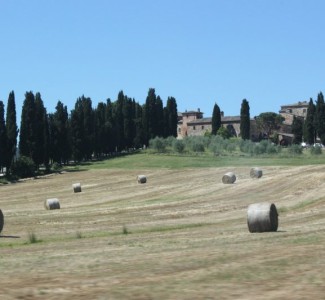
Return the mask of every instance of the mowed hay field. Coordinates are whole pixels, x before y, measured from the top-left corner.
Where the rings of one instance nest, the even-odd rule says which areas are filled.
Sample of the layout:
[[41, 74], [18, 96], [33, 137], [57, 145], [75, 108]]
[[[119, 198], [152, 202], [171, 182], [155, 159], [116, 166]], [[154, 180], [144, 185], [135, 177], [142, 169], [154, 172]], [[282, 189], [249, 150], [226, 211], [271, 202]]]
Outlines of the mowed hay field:
[[[100, 169], [66, 173], [0, 186], [0, 208], [4, 215], [5, 222], [0, 242], [0, 299], [325, 299], [325, 165], [292, 167], [263, 167], [263, 176], [258, 179], [250, 178], [250, 167], [159, 169]], [[247, 225], [247, 208], [249, 204], [267, 201], [275, 204], [279, 214], [279, 227], [277, 232], [261, 233], [249, 233]], [[44, 201], [49, 198], [59, 198], [61, 210], [45, 210]], [[222, 176], [227, 172], [235, 172], [237, 179], [234, 184], [222, 184]], [[81, 182], [82, 192], [74, 194], [72, 184]], [[147, 175], [147, 183], [139, 184], [136, 177], [140, 174]]]

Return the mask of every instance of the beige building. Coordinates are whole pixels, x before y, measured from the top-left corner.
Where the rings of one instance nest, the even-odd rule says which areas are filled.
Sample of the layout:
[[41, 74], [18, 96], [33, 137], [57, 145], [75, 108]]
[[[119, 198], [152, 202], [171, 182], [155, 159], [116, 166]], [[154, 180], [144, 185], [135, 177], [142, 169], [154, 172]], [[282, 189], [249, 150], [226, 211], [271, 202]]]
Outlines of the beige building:
[[[212, 117], [207, 118], [203, 118], [203, 114], [199, 109], [196, 111], [187, 111], [179, 114], [178, 128], [177, 130], [178, 134], [178, 138], [183, 138], [187, 136], [201, 136], [208, 132], [212, 132]], [[231, 135], [236, 137], [240, 137], [240, 116], [224, 116], [224, 112], [221, 112], [221, 125], [227, 128]], [[256, 123], [254, 119], [251, 119], [251, 136], [253, 140], [258, 136], [257, 134]]]
[[300, 101], [297, 103], [286, 105], [281, 106], [281, 108], [279, 112], [285, 119], [284, 124], [288, 125], [292, 125], [293, 120], [294, 116], [303, 118], [304, 119], [306, 118], [307, 114], [308, 107], [309, 103], [306, 101], [300, 102]]

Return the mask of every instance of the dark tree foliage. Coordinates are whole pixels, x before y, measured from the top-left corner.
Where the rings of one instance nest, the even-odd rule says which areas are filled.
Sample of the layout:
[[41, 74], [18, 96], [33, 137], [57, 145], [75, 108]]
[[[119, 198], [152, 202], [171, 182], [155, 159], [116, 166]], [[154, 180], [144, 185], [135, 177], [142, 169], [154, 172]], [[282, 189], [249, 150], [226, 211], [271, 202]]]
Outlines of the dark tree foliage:
[[279, 129], [284, 120], [283, 116], [279, 114], [277, 114], [273, 112], [265, 112], [256, 117], [256, 123], [259, 130], [265, 134], [267, 138], [271, 138], [272, 134]]
[[221, 112], [219, 106], [215, 103], [213, 110], [212, 119], [212, 134], [215, 135], [216, 135], [221, 126]]
[[143, 120], [143, 109], [141, 105], [137, 103], [135, 105], [135, 121], [134, 119], [135, 125], [135, 136], [133, 141], [134, 147], [139, 148], [141, 148], [145, 142], [144, 132], [142, 118]]
[[71, 112], [71, 134], [72, 154], [75, 161], [87, 160], [91, 159], [92, 154], [94, 149], [94, 115], [92, 107], [92, 102], [90, 98], [83, 96], [78, 98], [75, 104], [75, 108]]
[[6, 162], [7, 173], [8, 175], [11, 171], [12, 165], [16, 154], [17, 146], [18, 128], [16, 118], [16, 113], [15, 96], [14, 91], [11, 91], [8, 98], [6, 117], [6, 131], [7, 135], [6, 152]]
[[114, 107], [113, 111], [114, 125], [114, 129], [116, 136], [116, 146], [118, 151], [123, 150], [125, 146], [124, 133], [124, 123], [123, 108], [125, 100], [125, 97], [123, 91], [120, 91], [117, 99], [113, 106]]
[[162, 137], [164, 136], [165, 129], [164, 114], [163, 102], [159, 95], [157, 97], [155, 105], [155, 117], [156, 123], [154, 133], [155, 136]]
[[293, 143], [295, 144], [299, 144], [302, 142], [303, 134], [303, 127], [304, 123], [302, 118], [294, 116], [293, 122], [292, 125], [292, 133], [294, 134]]
[[6, 155], [7, 157], [6, 145], [7, 145], [6, 141], [7, 139], [5, 122], [4, 115], [4, 104], [1, 100], [0, 103], [0, 171], [2, 172], [4, 167], [6, 166], [6, 160], [7, 162]]
[[60, 101], [58, 101], [55, 110], [54, 114], [51, 114], [49, 118], [50, 136], [50, 140], [51, 148], [50, 155], [53, 161], [59, 164], [67, 164], [69, 159], [71, 155], [71, 148], [69, 136], [69, 123], [67, 107]]
[[309, 144], [314, 144], [315, 142], [316, 137], [315, 120], [315, 114], [316, 108], [312, 98], [311, 97], [308, 106], [307, 114], [306, 119], [304, 123], [304, 141]]
[[99, 158], [106, 153], [107, 145], [106, 141], [107, 137], [106, 122], [106, 114], [107, 104], [102, 102], [99, 102], [95, 110], [94, 115], [95, 120], [94, 135], [94, 149], [95, 155], [98, 159]]
[[315, 118], [315, 126], [317, 135], [320, 139], [323, 144], [325, 144], [325, 107], [324, 98], [322, 93], [321, 91], [318, 95], [316, 103]]
[[157, 122], [156, 117], [156, 111], [155, 113], [156, 107], [156, 102], [157, 98], [155, 93], [155, 89], [151, 88], [150, 87], [146, 100], [144, 110], [143, 121], [143, 125], [145, 136], [145, 144], [148, 144], [149, 140], [154, 138], [156, 135]]
[[32, 158], [35, 163], [37, 167], [42, 164], [48, 165], [49, 160], [48, 156], [49, 148], [49, 138], [48, 123], [46, 110], [43, 103], [40, 93], [36, 93], [35, 98], [35, 109], [34, 113], [35, 121], [37, 125], [35, 128], [35, 147]]
[[34, 159], [37, 151], [36, 150], [37, 143], [36, 142], [37, 137], [38, 127], [37, 121], [35, 113], [35, 98], [33, 92], [25, 92], [25, 98], [22, 109], [21, 120], [20, 132], [19, 143], [19, 152], [21, 156], [25, 156]]
[[124, 134], [123, 132], [124, 137], [124, 141], [123, 143], [126, 149], [130, 148], [133, 146], [133, 142], [135, 134], [134, 121], [134, 114], [133, 103], [132, 99], [125, 96], [123, 108], [123, 120], [124, 126], [123, 124]]
[[165, 109], [164, 108], [165, 128], [165, 132], [164, 136], [166, 137], [171, 136], [177, 137], [177, 127], [178, 119], [177, 106], [176, 99], [173, 97], [168, 97]]
[[250, 109], [248, 101], [245, 99], [243, 99], [241, 107], [240, 116], [240, 131], [242, 139], [246, 140], [250, 139]]
[[110, 99], [107, 99], [107, 103], [105, 117], [106, 122], [105, 125], [107, 134], [106, 139], [106, 144], [107, 148], [105, 152], [110, 153], [114, 152], [117, 147], [116, 129], [114, 126], [113, 109], [113, 105]]

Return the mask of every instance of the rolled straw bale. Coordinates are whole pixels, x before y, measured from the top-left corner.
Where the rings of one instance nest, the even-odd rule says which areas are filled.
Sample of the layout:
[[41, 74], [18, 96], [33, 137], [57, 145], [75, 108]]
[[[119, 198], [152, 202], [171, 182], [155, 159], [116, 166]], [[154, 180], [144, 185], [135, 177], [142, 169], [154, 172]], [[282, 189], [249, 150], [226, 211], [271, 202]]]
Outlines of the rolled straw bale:
[[4, 224], [4, 218], [1, 208], [0, 210], [0, 232], [1, 234]]
[[45, 200], [45, 201], [44, 205], [47, 210], [60, 209], [60, 204], [58, 199], [56, 198], [51, 198], [53, 199], [49, 199]]
[[222, 178], [222, 182], [225, 184], [233, 184], [236, 180], [236, 175], [232, 172], [227, 172]]
[[277, 210], [274, 204], [268, 203], [257, 203], [249, 205], [247, 213], [247, 220], [248, 228], [251, 233], [256, 232], [264, 232], [277, 231], [278, 225], [278, 215]]
[[147, 179], [145, 175], [138, 175], [137, 178], [138, 183], [142, 183], [140, 184], [145, 183], [146, 183]]
[[81, 191], [81, 184], [80, 183], [76, 183], [72, 185], [74, 193], [82, 192]]
[[253, 167], [255, 168], [251, 168], [250, 173], [250, 177], [253, 178], [261, 178], [263, 174], [262, 170], [259, 168]]

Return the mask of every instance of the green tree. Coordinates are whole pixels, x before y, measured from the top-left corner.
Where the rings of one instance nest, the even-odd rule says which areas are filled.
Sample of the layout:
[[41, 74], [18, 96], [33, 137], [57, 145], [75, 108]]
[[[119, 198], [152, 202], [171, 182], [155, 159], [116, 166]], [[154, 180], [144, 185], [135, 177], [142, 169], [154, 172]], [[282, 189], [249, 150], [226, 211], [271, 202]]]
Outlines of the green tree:
[[214, 105], [212, 117], [212, 134], [215, 135], [216, 135], [218, 131], [221, 127], [221, 114], [219, 106], [215, 103]]
[[96, 114], [94, 115], [95, 121], [95, 126], [94, 131], [95, 131], [94, 135], [95, 139], [94, 146], [94, 151], [97, 158], [99, 158], [105, 153], [107, 148], [106, 143], [107, 135], [105, 123], [106, 125], [106, 103], [100, 102], [97, 106], [94, 113]]
[[295, 144], [299, 144], [302, 142], [303, 134], [303, 127], [304, 123], [302, 118], [294, 116], [293, 122], [292, 125], [292, 133], [294, 134], [293, 143]]
[[147, 95], [145, 104], [144, 109], [143, 121], [143, 125], [145, 137], [145, 144], [148, 144], [149, 140], [154, 138], [156, 135], [157, 129], [156, 108], [156, 104], [157, 98], [155, 93], [155, 89], [151, 88], [150, 88]]
[[7, 149], [6, 145], [7, 145], [6, 141], [7, 139], [6, 128], [4, 116], [4, 104], [1, 100], [0, 103], [0, 172], [2, 172], [4, 167], [6, 166], [6, 164], [7, 158], [6, 160], [7, 153], [6, 149]]
[[8, 98], [7, 108], [6, 115], [6, 131], [7, 135], [6, 152], [6, 164], [7, 173], [8, 175], [11, 171], [13, 162], [16, 154], [17, 146], [17, 139], [19, 130], [16, 121], [16, 113], [15, 96], [14, 91], [11, 91]]
[[240, 127], [241, 137], [243, 140], [247, 140], [250, 139], [250, 109], [248, 101], [245, 99], [243, 99], [241, 107], [240, 116]]
[[224, 139], [229, 139], [231, 136], [230, 132], [225, 127], [221, 126], [218, 130], [217, 135], [221, 136]]
[[304, 136], [304, 141], [309, 144], [314, 144], [315, 142], [316, 135], [315, 122], [315, 114], [316, 108], [312, 98], [310, 98], [307, 111], [306, 119], [304, 123], [304, 130], [303, 128]]
[[165, 109], [164, 108], [165, 128], [165, 132], [164, 136], [166, 137], [171, 136], [177, 137], [177, 129], [178, 119], [177, 106], [176, 99], [173, 97], [168, 97]]
[[315, 116], [315, 124], [316, 132], [321, 141], [322, 144], [325, 144], [325, 107], [324, 98], [322, 93], [321, 91], [318, 95], [316, 103]]
[[21, 120], [20, 132], [19, 141], [19, 151], [20, 155], [28, 157], [32, 159], [35, 157], [36, 147], [36, 140], [38, 128], [37, 121], [38, 121], [35, 116], [35, 98], [34, 94], [30, 91], [25, 93], [25, 98], [22, 109]]
[[282, 115], [274, 113], [275, 112], [265, 112], [256, 117], [256, 122], [258, 129], [264, 133], [268, 138], [271, 138], [272, 134], [279, 129], [284, 120], [284, 118]]

